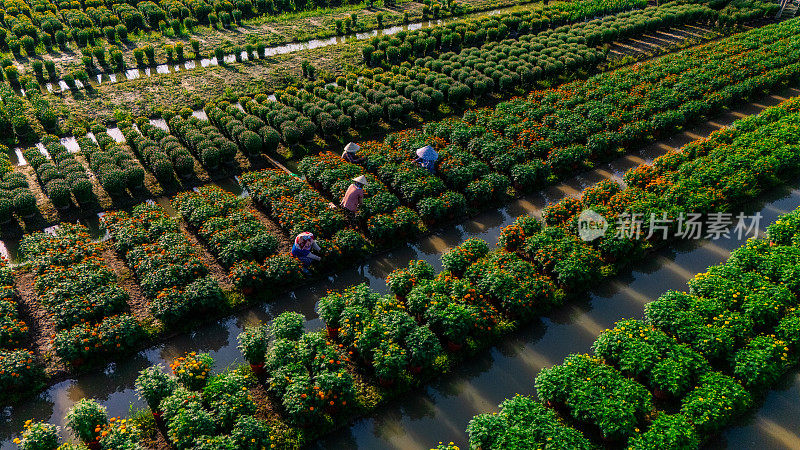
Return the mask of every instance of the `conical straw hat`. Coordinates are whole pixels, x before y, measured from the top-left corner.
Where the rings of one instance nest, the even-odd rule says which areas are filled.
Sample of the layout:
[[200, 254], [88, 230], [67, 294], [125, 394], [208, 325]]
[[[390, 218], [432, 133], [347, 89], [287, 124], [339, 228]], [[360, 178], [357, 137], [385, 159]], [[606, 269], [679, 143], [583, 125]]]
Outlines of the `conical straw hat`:
[[429, 145], [416, 149], [416, 155], [421, 158], [427, 160], [436, 160], [438, 157], [438, 153], [434, 149], [434, 148]]
[[355, 153], [359, 151], [360, 150], [360, 146], [352, 142], [350, 142], [344, 147], [344, 151], [350, 153]]
[[363, 175], [357, 177], [352, 179], [352, 181], [359, 183], [363, 185], [368, 185], [366, 177]]

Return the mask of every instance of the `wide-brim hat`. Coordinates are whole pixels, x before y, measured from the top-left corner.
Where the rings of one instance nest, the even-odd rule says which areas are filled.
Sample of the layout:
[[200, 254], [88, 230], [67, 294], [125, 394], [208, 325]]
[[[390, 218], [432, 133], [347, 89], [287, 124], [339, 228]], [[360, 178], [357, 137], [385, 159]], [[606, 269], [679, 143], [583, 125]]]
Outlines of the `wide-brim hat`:
[[359, 151], [360, 150], [360, 146], [352, 142], [350, 142], [344, 147], [344, 151], [348, 153], [355, 153]]
[[353, 182], [359, 183], [363, 185], [367, 185], [368, 183], [366, 177], [363, 175], [357, 177], [352, 179]]
[[416, 150], [416, 155], [421, 158], [427, 160], [433, 160], [438, 159], [438, 154], [431, 145], [427, 145]]

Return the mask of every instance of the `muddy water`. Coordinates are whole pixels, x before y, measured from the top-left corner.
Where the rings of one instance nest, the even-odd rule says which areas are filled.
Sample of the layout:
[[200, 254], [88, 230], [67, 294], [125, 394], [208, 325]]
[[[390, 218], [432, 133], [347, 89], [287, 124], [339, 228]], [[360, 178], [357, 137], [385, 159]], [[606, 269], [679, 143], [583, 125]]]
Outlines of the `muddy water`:
[[[14, 448], [10, 442], [28, 418], [50, 421], [63, 426], [63, 416], [72, 404], [83, 397], [93, 397], [102, 402], [112, 415], [127, 415], [130, 405], [143, 408], [133, 389], [133, 383], [139, 370], [156, 363], [168, 364], [176, 357], [190, 351], [211, 352], [217, 362], [217, 370], [243, 362], [237, 347], [236, 336], [248, 325], [267, 321], [284, 311], [297, 311], [306, 316], [308, 329], [321, 328], [322, 324], [315, 311], [317, 299], [331, 289], [338, 289], [364, 282], [380, 291], [386, 291], [384, 278], [394, 269], [405, 266], [411, 259], [421, 259], [431, 262], [437, 269], [442, 268], [439, 259], [441, 253], [471, 237], [479, 237], [494, 244], [500, 231], [518, 216], [527, 213], [537, 213], [549, 201], [556, 201], [566, 195], [572, 195], [604, 178], [618, 178], [628, 169], [643, 162], [648, 162], [664, 152], [665, 148], [651, 147], [609, 164], [531, 197], [518, 200], [503, 208], [477, 217], [371, 259], [358, 266], [345, 269], [312, 284], [282, 295], [274, 302], [257, 306], [233, 316], [202, 327], [190, 333], [171, 338], [165, 343], [154, 346], [120, 362], [110, 364], [98, 373], [84, 375], [55, 384], [34, 399], [0, 413], [0, 449]], [[219, 183], [222, 188], [238, 194], [242, 192], [232, 180]], [[96, 222], [86, 224], [93, 230], [97, 238], [101, 238]], [[167, 206], [165, 199], [155, 199], [157, 203]]]
[[[568, 352], [585, 351], [598, 332], [617, 319], [641, 316], [641, 305], [668, 289], [682, 289], [687, 278], [712, 263], [724, 260], [728, 250], [739, 243], [713, 243], [657, 255], [644, 269], [616, 279], [578, 305], [570, 305], [551, 317], [531, 326], [457, 371], [454, 378], [441, 382], [384, 409], [379, 417], [359, 421], [353, 428], [335, 435], [319, 444], [323, 446], [345, 445], [352, 442], [369, 446], [430, 446], [438, 439], [463, 440], [466, 423], [475, 413], [490, 410], [505, 397], [516, 392], [530, 392], [533, 377], [540, 367], [560, 361]], [[188, 351], [211, 352], [218, 364], [217, 370], [242, 362], [235, 338], [247, 325], [264, 322], [287, 310], [298, 311], [306, 317], [309, 330], [323, 326], [315, 311], [316, 302], [326, 291], [365, 282], [378, 291], [386, 291], [384, 279], [388, 273], [414, 259], [424, 259], [440, 269], [439, 254], [471, 237], [479, 237], [494, 244], [501, 229], [523, 214], [538, 214], [542, 207], [567, 195], [576, 195], [583, 189], [603, 179], [620, 179], [627, 169], [652, 160], [669, 149], [678, 147], [748, 114], [780, 101], [781, 97], [772, 96], [756, 106], [750, 105], [718, 117], [714, 121], [661, 141], [532, 196], [514, 201], [506, 207], [487, 213], [371, 259], [356, 267], [348, 268], [315, 283], [282, 295], [275, 302], [261, 305], [146, 349], [122, 362], [110, 364], [101, 370], [57, 383], [31, 401], [0, 411], [0, 449], [13, 448], [11, 441], [26, 419], [48, 420], [61, 426], [66, 410], [82, 397], [96, 398], [104, 404], [112, 415], [125, 415], [131, 406], [143, 407], [132, 388], [138, 370], [157, 363], [166, 364]], [[765, 216], [774, 217], [800, 204], [800, 196], [793, 193], [786, 199], [780, 199], [764, 208]], [[235, 181], [220, 182], [222, 188], [241, 195]], [[97, 239], [102, 239], [96, 220], [87, 223]], [[12, 256], [17, 248], [9, 241], [1, 250]], [[746, 435], [759, 435], [754, 431], [743, 430]]]
[[[515, 393], [533, 394], [533, 379], [540, 369], [560, 362], [569, 353], [587, 351], [599, 332], [621, 318], [641, 318], [643, 305], [670, 289], [685, 289], [685, 283], [692, 275], [726, 259], [730, 251], [743, 243], [739, 240], [728, 239], [681, 246], [674, 250], [658, 252], [644, 264], [605, 283], [581, 301], [566, 306], [550, 316], [532, 324], [461, 366], [447, 377], [382, 408], [377, 416], [357, 421], [351, 428], [336, 433], [316, 444], [316, 448], [429, 448], [441, 440], [465, 444], [464, 430], [470, 418], [478, 413], [496, 410], [496, 404]], [[516, 201], [500, 210], [489, 213], [331, 276], [313, 285], [282, 295], [276, 302], [256, 307], [143, 351], [117, 364], [109, 364], [104, 370], [56, 384], [33, 400], [3, 412], [0, 428], [0, 449], [13, 448], [11, 440], [27, 418], [49, 420], [59, 425], [66, 410], [81, 397], [94, 397], [106, 405], [113, 416], [127, 414], [130, 405], [144, 407], [132, 390], [137, 371], [154, 363], [166, 364], [189, 350], [211, 352], [217, 362], [217, 370], [243, 362], [236, 346], [236, 337], [247, 325], [264, 322], [287, 310], [297, 311], [308, 317], [307, 328], [314, 329], [323, 326], [314, 311], [316, 300], [328, 290], [365, 282], [378, 291], [387, 291], [383, 279], [391, 270], [404, 266], [410, 259], [425, 259], [440, 269], [439, 254], [470, 237], [479, 237], [496, 243], [498, 232], [515, 217], [528, 213], [537, 214], [548, 198], [555, 200], [568, 192], [620, 172], [626, 164], [624, 160], [537, 196]], [[796, 377], [791, 384], [768, 396], [766, 405], [751, 424], [733, 430], [725, 435], [732, 448], [754, 448], [752, 442], [770, 448], [787, 448], [798, 439], [791, 430], [797, 429], [796, 395], [800, 389], [800, 383]], [[800, 205], [799, 180], [793, 188], [774, 194], [764, 202], [748, 206], [745, 211], [761, 211], [761, 230], [778, 217]], [[637, 156], [650, 161], [652, 154], [644, 153]]]
[[[658, 252], [637, 268], [604, 283], [582, 301], [565, 307], [554, 314], [527, 327], [459, 368], [444, 379], [381, 409], [376, 416], [357, 421], [351, 428], [340, 431], [317, 443], [315, 448], [378, 448], [427, 449], [442, 441], [452, 441], [466, 449], [467, 437], [464, 431], [469, 421], [475, 414], [498, 411], [497, 404], [516, 393], [528, 395], [534, 394], [533, 380], [541, 369], [559, 363], [570, 353], [587, 352], [598, 334], [621, 318], [643, 318], [643, 305], [671, 289], [686, 289], [686, 281], [696, 273], [725, 260], [731, 251], [744, 243], [736, 238], [681, 245], [673, 250]], [[713, 444], [725, 448], [798, 448], [798, 406], [796, 400], [800, 384], [795, 376], [790, 385], [770, 394], [765, 405], [757, 414], [752, 424], [731, 430]], [[743, 210], [750, 212], [760, 211], [763, 216], [761, 223], [762, 230], [780, 215], [800, 206], [800, 179], [790, 189], [777, 193], [763, 203], [750, 205]]]

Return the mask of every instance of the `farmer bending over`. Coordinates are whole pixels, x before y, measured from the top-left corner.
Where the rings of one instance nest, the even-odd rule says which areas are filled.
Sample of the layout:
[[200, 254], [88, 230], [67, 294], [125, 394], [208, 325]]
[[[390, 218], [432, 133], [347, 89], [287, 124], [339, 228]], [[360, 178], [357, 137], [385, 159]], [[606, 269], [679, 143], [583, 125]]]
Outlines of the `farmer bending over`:
[[438, 152], [436, 152], [434, 148], [429, 145], [418, 149], [415, 152], [417, 157], [415, 158], [414, 162], [418, 164], [427, 170], [432, 174], [435, 173], [436, 162], [438, 159]]
[[311, 252], [312, 250], [317, 251], [321, 250], [315, 240], [315, 236], [309, 232], [301, 232], [296, 238], [291, 250], [291, 255], [300, 260], [304, 267], [304, 269], [316, 261], [320, 261], [322, 259], [317, 255]]
[[359, 164], [362, 160], [355, 154], [360, 150], [360, 146], [354, 143], [350, 142], [344, 147], [344, 151], [341, 156], [344, 161], [349, 162], [355, 164]]

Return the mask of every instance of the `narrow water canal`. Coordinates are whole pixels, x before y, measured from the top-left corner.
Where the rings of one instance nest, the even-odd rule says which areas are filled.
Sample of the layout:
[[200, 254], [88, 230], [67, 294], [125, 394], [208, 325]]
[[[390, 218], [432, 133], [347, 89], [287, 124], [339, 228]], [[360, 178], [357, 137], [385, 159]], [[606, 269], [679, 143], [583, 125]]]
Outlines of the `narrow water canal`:
[[[541, 369], [560, 363], [571, 353], [590, 351], [591, 344], [601, 332], [623, 318], [642, 318], [644, 305], [669, 290], [685, 290], [687, 281], [698, 272], [704, 272], [707, 267], [725, 261], [731, 251], [744, 244], [735, 238], [680, 245], [676, 248], [657, 252], [643, 264], [604, 283], [582, 301], [565, 306], [551, 316], [534, 323], [463, 365], [443, 379], [384, 407], [374, 416], [356, 421], [350, 428], [339, 431], [317, 442], [314, 449], [361, 448], [402, 449], [430, 449], [440, 442], [453, 441], [462, 448], [468, 448], [465, 430], [470, 419], [476, 414], [498, 411], [497, 404], [516, 394], [535, 394], [534, 379]], [[711, 448], [748, 449], [800, 449], [800, 406], [797, 401], [800, 390], [800, 376], [795, 375], [769, 393], [763, 407], [741, 425], [728, 431], [711, 444]], [[764, 201], [741, 209], [752, 213], [758, 211], [763, 215], [759, 226], [762, 231], [779, 216], [800, 207], [800, 179], [790, 188], [774, 194]]]
[[[741, 245], [739, 241], [713, 241], [657, 253], [645, 264], [604, 284], [582, 301], [568, 305], [546, 318], [534, 323], [463, 365], [447, 377], [382, 408], [376, 416], [359, 420], [351, 427], [334, 434], [316, 444], [316, 448], [430, 448], [440, 440], [456, 442], [462, 446], [467, 441], [464, 431], [470, 418], [478, 413], [496, 410], [496, 404], [516, 393], [533, 393], [533, 379], [540, 369], [560, 362], [569, 352], [586, 352], [600, 331], [622, 318], [641, 317], [643, 305], [670, 289], [685, 289], [686, 280], [711, 265], [725, 260], [730, 250]], [[110, 415], [126, 415], [131, 407], [145, 407], [133, 391], [133, 384], [139, 370], [156, 363], [168, 364], [176, 357], [189, 351], [210, 352], [216, 361], [218, 371], [243, 362], [237, 347], [236, 336], [248, 325], [266, 321], [287, 310], [301, 312], [307, 319], [307, 329], [323, 327], [315, 311], [316, 302], [326, 291], [365, 282], [378, 291], [386, 291], [384, 277], [413, 259], [425, 259], [439, 269], [441, 253], [471, 237], [479, 237], [494, 245], [500, 230], [522, 214], [537, 214], [547, 204], [578, 193], [585, 188], [605, 178], [619, 179], [627, 169], [648, 162], [671, 148], [675, 148], [769, 105], [778, 103], [783, 97], [772, 96], [760, 104], [744, 106], [704, 124], [652, 145], [532, 196], [517, 200], [504, 207], [481, 215], [332, 275], [325, 279], [283, 295], [275, 302], [258, 306], [144, 350], [122, 362], [109, 364], [102, 372], [84, 375], [55, 384], [32, 400], [0, 411], [0, 450], [16, 448], [11, 442], [29, 418], [63, 425], [63, 417], [72, 404], [83, 397], [95, 398], [107, 407]], [[770, 394], [766, 405], [752, 423], [733, 430], [726, 435], [731, 448], [751, 448], [756, 444], [766, 448], [785, 448], [798, 441], [792, 430], [800, 425], [800, 409], [794, 401], [786, 401], [799, 392], [800, 382], [795, 379], [794, 384], [783, 387], [784, 391]], [[763, 213], [762, 230], [779, 215], [800, 206], [799, 180], [792, 188], [748, 208]]]

